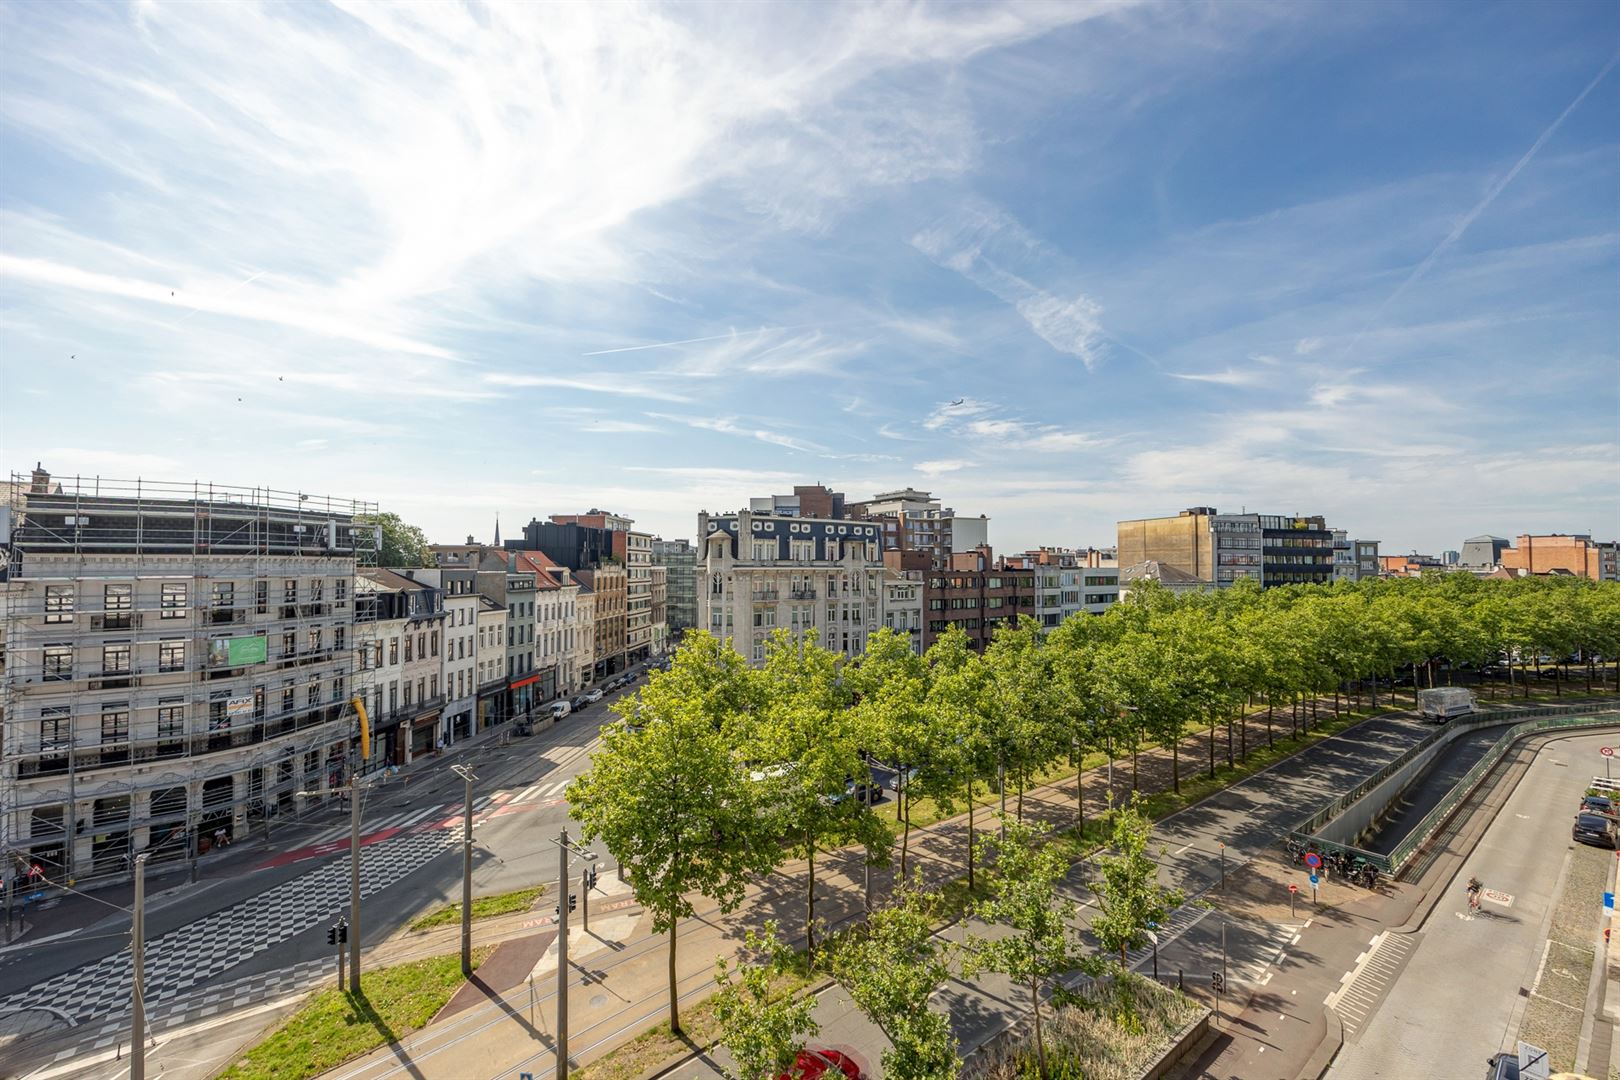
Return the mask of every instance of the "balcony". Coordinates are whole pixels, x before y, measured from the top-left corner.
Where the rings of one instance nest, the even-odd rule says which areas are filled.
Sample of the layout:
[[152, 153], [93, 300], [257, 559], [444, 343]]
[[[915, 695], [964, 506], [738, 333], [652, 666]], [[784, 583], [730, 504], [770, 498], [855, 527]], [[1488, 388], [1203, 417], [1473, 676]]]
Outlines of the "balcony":
[[757, 603], [764, 602], [777, 602], [780, 598], [780, 594], [778, 590], [774, 589], [757, 589], [752, 592], [751, 597], [753, 601]]
[[813, 588], [800, 588], [790, 590], [789, 594], [791, 599], [796, 600], [814, 600], [817, 596], [817, 590]]

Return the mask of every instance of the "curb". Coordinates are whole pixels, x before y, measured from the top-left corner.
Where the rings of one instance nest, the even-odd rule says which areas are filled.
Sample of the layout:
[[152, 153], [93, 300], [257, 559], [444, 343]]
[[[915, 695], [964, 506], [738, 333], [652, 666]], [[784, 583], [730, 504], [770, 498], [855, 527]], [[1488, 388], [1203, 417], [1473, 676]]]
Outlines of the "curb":
[[1344, 1044], [1343, 1020], [1332, 1006], [1324, 1006], [1323, 1012], [1329, 1029], [1303, 1068], [1299, 1076], [1315, 1080], [1325, 1075]]

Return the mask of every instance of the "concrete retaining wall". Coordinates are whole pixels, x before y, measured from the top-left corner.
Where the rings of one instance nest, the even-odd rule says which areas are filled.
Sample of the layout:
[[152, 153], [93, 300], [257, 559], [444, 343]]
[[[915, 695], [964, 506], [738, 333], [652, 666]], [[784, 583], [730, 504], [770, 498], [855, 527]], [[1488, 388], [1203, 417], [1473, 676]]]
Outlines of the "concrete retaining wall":
[[[1360, 838], [1374, 825], [1408, 785], [1420, 776], [1451, 742], [1462, 735], [1488, 725], [1453, 722], [1438, 733], [1438, 737], [1382, 782], [1320, 828], [1316, 835], [1329, 842], [1354, 847]], [[1497, 721], [1505, 731], [1511, 722]]]

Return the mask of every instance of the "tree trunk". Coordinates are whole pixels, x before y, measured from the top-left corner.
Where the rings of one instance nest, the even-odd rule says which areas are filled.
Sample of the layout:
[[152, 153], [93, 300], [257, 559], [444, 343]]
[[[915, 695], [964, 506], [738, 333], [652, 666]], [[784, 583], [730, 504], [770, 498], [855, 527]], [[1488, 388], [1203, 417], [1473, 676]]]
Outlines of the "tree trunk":
[[1377, 681], [1377, 676], [1374, 676], [1371, 687], [1371, 707], [1375, 712], [1378, 708]]
[[1334, 717], [1336, 721], [1340, 716], [1340, 689], [1336, 685], [1334, 692]]
[[968, 849], [967, 858], [968, 880], [968, 888], [970, 895], [975, 888], [974, 821], [976, 813], [976, 805], [974, 799], [974, 780], [970, 772], [967, 783], [968, 829]]
[[1132, 751], [1132, 793], [1138, 792], [1138, 781], [1139, 763], [1138, 756], [1139, 752], [1137, 748], [1133, 746]]
[[1232, 714], [1228, 715], [1226, 723], [1226, 756], [1229, 769], [1235, 768], [1233, 745], [1233, 731], [1234, 715], [1238, 723], [1242, 723], [1243, 715], [1240, 710], [1235, 710]]
[[673, 1034], [678, 1035], [683, 1034], [678, 1014], [677, 967], [677, 944], [678, 922], [672, 920], [671, 928], [668, 932], [669, 945], [668, 952], [669, 1023]]
[[812, 836], [807, 829], [806, 839], [808, 853], [807, 868], [806, 916], [806, 939], [807, 943], [806, 954], [810, 966], [814, 968], [815, 942], [814, 904], [815, 873], [814, 868], [815, 847]]
[[1240, 746], [1241, 758], [1246, 764], [1247, 760], [1247, 712], [1240, 708], [1239, 713], [1240, 737]]
[[1268, 694], [1267, 703], [1266, 719], [1268, 748], [1274, 748], [1274, 732], [1273, 723], [1274, 721], [1272, 700]]
[[1071, 757], [1076, 758], [1076, 806], [1078, 835], [1083, 839], [1085, 822], [1083, 800], [1083, 778], [1084, 762], [1083, 755], [1078, 754], [1078, 739], [1072, 741], [1071, 748]]
[[1209, 721], [1208, 755], [1209, 763], [1209, 775], [1212, 780], [1216, 777], [1216, 766], [1215, 762], [1216, 746], [1216, 716], [1212, 714]]
[[1041, 1024], [1041, 1015], [1038, 991], [1038, 980], [1032, 975], [1031, 982], [1032, 1005], [1034, 1013], [1034, 1028], [1039, 1074], [1041, 1080], [1046, 1080], [1048, 1075]]
[[1024, 799], [1024, 793], [1027, 786], [1027, 768], [1020, 768], [1018, 776], [1019, 789], [1016, 802], [1016, 820], [1021, 824], [1023, 823]]
[[1173, 789], [1176, 794], [1179, 794], [1179, 738], [1172, 739]]
[[1000, 835], [1003, 842], [1005, 840], [1006, 796], [1006, 772], [1004, 759], [998, 757], [998, 785], [1000, 796]]
[[908, 857], [910, 824], [909, 819], [910, 799], [906, 783], [906, 774], [903, 767], [897, 778], [897, 794], [898, 808], [902, 821], [902, 839], [900, 877], [901, 884], [908, 880]]

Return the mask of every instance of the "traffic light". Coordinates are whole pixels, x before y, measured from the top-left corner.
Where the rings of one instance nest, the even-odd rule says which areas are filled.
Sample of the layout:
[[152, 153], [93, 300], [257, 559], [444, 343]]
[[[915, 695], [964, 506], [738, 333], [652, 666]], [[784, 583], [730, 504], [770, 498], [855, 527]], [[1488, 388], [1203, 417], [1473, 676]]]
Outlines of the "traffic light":
[[328, 927], [327, 942], [330, 946], [338, 944], [338, 929], [336, 925]]
[[1214, 972], [1211, 976], [1212, 987], [1215, 993], [1220, 994], [1225, 992], [1226, 988], [1226, 978], [1221, 972]]
[[346, 921], [340, 921], [328, 928], [327, 942], [332, 945], [345, 944], [348, 940], [348, 927]]
[[585, 875], [585, 888], [588, 890], [593, 890], [597, 887], [598, 871], [594, 866], [586, 870]]
[[[570, 913], [574, 912], [577, 907], [577, 894], [570, 893], [568, 897], [568, 909]], [[554, 906], [554, 914], [560, 915], [560, 906]]]

